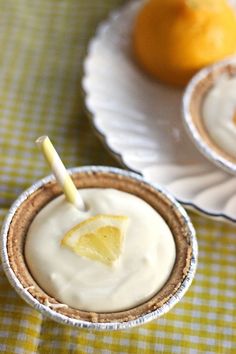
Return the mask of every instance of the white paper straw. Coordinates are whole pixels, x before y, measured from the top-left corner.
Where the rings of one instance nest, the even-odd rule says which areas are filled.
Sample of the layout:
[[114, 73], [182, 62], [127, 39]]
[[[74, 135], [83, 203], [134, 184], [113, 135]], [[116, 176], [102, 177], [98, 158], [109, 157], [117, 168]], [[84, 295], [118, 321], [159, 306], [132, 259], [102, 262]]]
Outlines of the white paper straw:
[[36, 144], [40, 147], [48, 163], [54, 174], [57, 181], [60, 185], [68, 201], [73, 204], [81, 210], [85, 209], [84, 203], [78, 191], [73, 182], [64, 165], [55, 149], [52, 144], [48, 136], [41, 136], [36, 140]]

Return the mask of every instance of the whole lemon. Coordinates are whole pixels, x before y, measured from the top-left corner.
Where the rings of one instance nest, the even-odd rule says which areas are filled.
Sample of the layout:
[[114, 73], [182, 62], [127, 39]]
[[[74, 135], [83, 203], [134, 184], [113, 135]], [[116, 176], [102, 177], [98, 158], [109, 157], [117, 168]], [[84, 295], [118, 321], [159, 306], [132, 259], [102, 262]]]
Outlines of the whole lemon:
[[226, 0], [149, 0], [140, 11], [137, 16], [134, 27], [133, 42], [134, 52], [138, 62], [149, 74], [169, 84], [180, 85], [186, 84], [193, 74], [201, 68], [219, 60], [236, 52], [236, 17], [234, 12]]

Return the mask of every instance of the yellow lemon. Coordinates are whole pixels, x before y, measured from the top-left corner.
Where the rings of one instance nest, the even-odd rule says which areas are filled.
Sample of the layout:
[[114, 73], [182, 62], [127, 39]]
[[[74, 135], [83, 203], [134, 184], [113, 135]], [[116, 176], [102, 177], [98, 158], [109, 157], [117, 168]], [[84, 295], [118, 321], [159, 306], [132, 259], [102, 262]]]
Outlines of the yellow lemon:
[[122, 251], [124, 237], [128, 224], [128, 217], [123, 216], [99, 214], [80, 223], [67, 232], [61, 242], [61, 244], [68, 247], [77, 254], [88, 259], [101, 262], [107, 265], [112, 265], [119, 257]]
[[235, 53], [236, 53], [236, 17], [234, 11], [229, 5], [227, 0], [149, 0], [140, 11], [136, 19], [134, 27], [133, 42], [134, 53], [140, 66], [153, 76], [169, 84], [180, 85], [186, 84], [193, 74], [203, 67]]

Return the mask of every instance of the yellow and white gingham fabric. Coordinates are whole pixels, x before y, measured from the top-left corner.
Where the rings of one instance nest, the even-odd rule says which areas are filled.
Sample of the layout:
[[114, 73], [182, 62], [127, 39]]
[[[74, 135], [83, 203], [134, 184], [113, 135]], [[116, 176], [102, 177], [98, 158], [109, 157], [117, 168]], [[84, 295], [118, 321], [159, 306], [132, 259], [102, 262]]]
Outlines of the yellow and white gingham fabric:
[[[119, 0], [0, 0], [0, 223], [14, 199], [34, 181], [48, 174], [49, 170], [33, 141], [39, 136], [45, 134], [49, 135], [67, 167], [88, 164], [116, 164], [93, 134], [83, 109], [83, 97], [80, 86], [82, 74], [82, 64], [86, 51], [87, 44], [99, 22], [106, 17], [110, 10], [125, 1]], [[208, 220], [202, 217], [192, 215], [194, 224], [197, 230], [200, 251], [198, 271], [192, 286], [182, 301], [167, 315], [146, 325], [125, 331], [111, 332], [100, 332], [70, 328], [45, 319], [22, 301], [10, 286], [0, 266], [0, 353], [103, 353], [181, 353], [186, 354], [209, 353], [236, 354], [236, 227]]]

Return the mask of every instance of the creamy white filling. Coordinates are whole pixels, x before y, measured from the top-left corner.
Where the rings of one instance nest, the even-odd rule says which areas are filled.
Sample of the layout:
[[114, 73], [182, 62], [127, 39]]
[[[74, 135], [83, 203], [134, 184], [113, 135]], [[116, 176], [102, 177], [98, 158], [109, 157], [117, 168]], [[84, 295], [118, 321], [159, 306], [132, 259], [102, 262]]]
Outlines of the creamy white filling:
[[205, 126], [210, 136], [213, 140], [218, 146], [220, 148], [231, 156], [236, 158], [236, 124], [233, 120], [236, 112], [236, 77], [229, 77], [226, 75], [222, 75], [215, 83], [212, 89], [210, 89], [204, 100], [203, 105], [203, 118]]
[[[171, 231], [161, 216], [147, 203], [133, 195], [112, 189], [85, 189], [79, 191], [88, 209], [84, 212], [77, 209], [65, 200], [64, 196], [55, 199], [42, 209], [31, 224], [26, 240], [25, 255], [30, 271], [37, 282], [46, 292], [61, 302], [75, 308], [90, 311], [104, 312], [118, 311], [131, 308], [153, 296], [166, 282], [172, 270], [175, 260], [175, 245]], [[125, 215], [129, 217], [129, 226], [125, 237], [123, 251], [118, 262], [111, 267], [104, 264], [81, 257], [60, 244], [61, 240], [67, 231], [80, 222], [98, 214]]]

